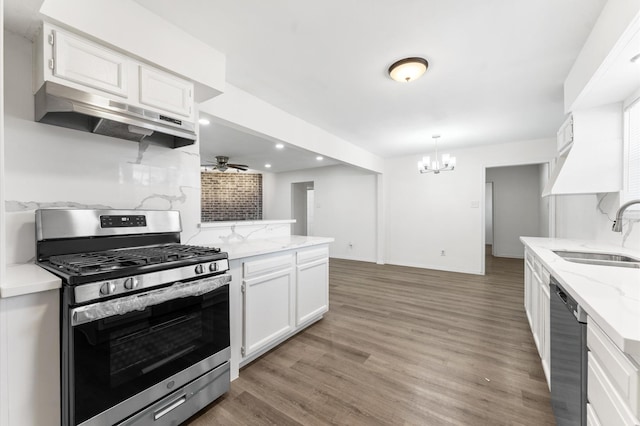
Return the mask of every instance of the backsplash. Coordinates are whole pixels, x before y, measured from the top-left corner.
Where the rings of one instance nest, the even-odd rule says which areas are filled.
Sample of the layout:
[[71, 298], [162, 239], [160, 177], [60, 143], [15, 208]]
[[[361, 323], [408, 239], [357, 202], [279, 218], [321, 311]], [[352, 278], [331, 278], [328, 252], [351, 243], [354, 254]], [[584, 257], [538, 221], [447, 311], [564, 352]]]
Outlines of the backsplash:
[[262, 220], [262, 174], [229, 172], [224, 173], [218, 172], [201, 172], [201, 188], [202, 192], [201, 207], [201, 222], [247, 220]]

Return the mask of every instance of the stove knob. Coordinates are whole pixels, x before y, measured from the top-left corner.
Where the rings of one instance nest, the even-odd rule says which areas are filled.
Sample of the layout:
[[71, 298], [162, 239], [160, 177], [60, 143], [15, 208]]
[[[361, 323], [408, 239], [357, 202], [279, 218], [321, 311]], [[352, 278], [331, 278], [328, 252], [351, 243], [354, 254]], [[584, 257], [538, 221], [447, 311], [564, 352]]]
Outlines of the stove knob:
[[106, 282], [100, 287], [100, 291], [99, 291], [101, 295], [108, 295], [114, 293], [116, 289], [116, 285], [115, 284], [110, 282]]
[[209, 270], [210, 272], [214, 272], [218, 271], [218, 264], [215, 262], [214, 262], [209, 265]]
[[204, 269], [203, 265], [197, 265], [195, 268], [195, 272], [196, 274], [200, 274], [204, 273]]
[[125, 279], [124, 284], [124, 288], [128, 290], [132, 290], [138, 287], [139, 282], [138, 278], [132, 277]]

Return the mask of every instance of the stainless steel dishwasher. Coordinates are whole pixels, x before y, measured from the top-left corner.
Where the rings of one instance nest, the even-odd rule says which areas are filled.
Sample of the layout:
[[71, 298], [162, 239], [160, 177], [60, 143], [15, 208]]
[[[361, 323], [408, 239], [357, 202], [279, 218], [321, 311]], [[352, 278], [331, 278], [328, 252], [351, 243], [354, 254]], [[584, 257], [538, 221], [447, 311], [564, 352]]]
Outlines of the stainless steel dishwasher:
[[555, 279], [551, 276], [550, 288], [551, 298], [550, 302], [551, 372], [551, 401], [557, 426], [581, 426], [586, 425], [587, 377], [586, 314], [577, 303], [562, 287]]

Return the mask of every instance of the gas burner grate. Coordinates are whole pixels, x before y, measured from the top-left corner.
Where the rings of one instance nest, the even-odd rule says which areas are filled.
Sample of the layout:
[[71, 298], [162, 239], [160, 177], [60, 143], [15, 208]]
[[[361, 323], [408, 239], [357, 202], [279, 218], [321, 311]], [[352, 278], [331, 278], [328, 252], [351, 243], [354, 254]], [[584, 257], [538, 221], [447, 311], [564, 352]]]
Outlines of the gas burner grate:
[[177, 244], [164, 244], [166, 245], [110, 250], [105, 251], [53, 256], [49, 258], [50, 263], [58, 268], [65, 269], [81, 274], [106, 271], [127, 268], [133, 268], [141, 266], [159, 264], [208, 256], [219, 253], [221, 249]]

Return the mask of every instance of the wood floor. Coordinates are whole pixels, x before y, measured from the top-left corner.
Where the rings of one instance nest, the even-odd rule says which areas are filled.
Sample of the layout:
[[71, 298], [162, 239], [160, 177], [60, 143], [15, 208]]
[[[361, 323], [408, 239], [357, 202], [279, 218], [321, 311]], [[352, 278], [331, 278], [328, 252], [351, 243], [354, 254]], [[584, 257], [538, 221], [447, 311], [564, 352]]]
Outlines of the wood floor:
[[495, 258], [487, 255], [487, 275], [480, 276], [334, 259], [330, 260], [330, 310], [322, 320], [240, 370], [240, 378], [231, 383], [231, 391], [186, 423], [192, 426], [225, 425], [403, 425], [554, 425], [549, 393], [523, 308], [523, 260]]

